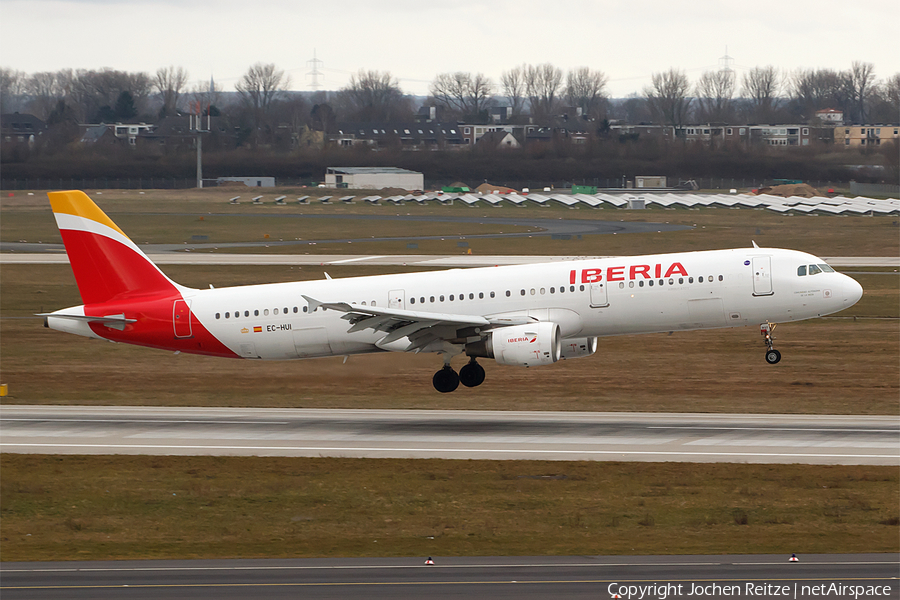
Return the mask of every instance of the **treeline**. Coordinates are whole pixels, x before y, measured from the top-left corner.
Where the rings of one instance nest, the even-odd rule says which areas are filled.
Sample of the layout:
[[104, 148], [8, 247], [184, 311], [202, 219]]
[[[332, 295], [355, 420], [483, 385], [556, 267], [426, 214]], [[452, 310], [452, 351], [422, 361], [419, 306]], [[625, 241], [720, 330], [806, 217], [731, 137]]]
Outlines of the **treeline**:
[[[847, 158], [843, 153], [826, 157], [809, 148], [795, 148], [788, 152], [775, 151], [767, 147], [741, 147], [711, 148], [701, 144], [627, 143], [614, 142], [581, 147], [562, 145], [509, 151], [487, 152], [468, 151], [424, 152], [387, 151], [375, 153], [366, 150], [333, 148], [320, 151], [287, 154], [264, 149], [204, 154], [204, 176], [208, 178], [223, 176], [269, 176], [312, 183], [320, 182], [327, 167], [344, 166], [395, 166], [422, 172], [428, 182], [447, 184], [460, 180], [472, 185], [488, 182], [520, 187], [524, 185], [548, 185], [553, 182], [632, 179], [637, 175], [665, 175], [671, 179], [728, 178], [742, 179], [785, 178], [811, 180], [880, 182], [897, 180], [897, 165], [900, 160], [896, 145], [888, 145], [881, 150], [888, 170], [863, 171], [846, 166]], [[72, 155], [38, 158], [23, 162], [4, 164], [3, 180], [132, 178], [145, 180], [170, 178], [189, 179], [195, 176], [196, 163], [192, 155], [177, 155], [157, 158], [137, 156], [127, 151], [115, 155]]]
[[[512, 120], [546, 121], [568, 109], [578, 109], [587, 119], [677, 125], [692, 123], [809, 123], [818, 110], [832, 108], [843, 112], [846, 123], [895, 122], [900, 114], [900, 72], [880, 79], [873, 64], [857, 60], [845, 71], [822, 68], [784, 72], [771, 65], [753, 67], [739, 76], [730, 68], [706, 71], [693, 82], [683, 70], [673, 68], [652, 74], [651, 84], [623, 99], [610, 99], [607, 88], [608, 78], [603, 71], [582, 67], [565, 71], [551, 64], [524, 64], [503, 72], [498, 82], [480, 73], [459, 72], [438, 73], [431, 82], [424, 105], [438, 107], [446, 120], [461, 120], [472, 123], [487, 122], [490, 108], [507, 106]], [[291, 80], [272, 63], [251, 65], [229, 94], [213, 81], [191, 84], [187, 70], [173, 66], [159, 68], [154, 74], [107, 69], [25, 73], [8, 67], [0, 68], [0, 104], [3, 112], [28, 112], [49, 123], [72, 120], [78, 123], [132, 121], [154, 122], [162, 116], [199, 111], [230, 115], [250, 129], [260, 131], [287, 124], [330, 130], [338, 122], [385, 122], [411, 120], [420, 105], [400, 87], [399, 80], [389, 72], [360, 70], [340, 91], [309, 94], [290, 92]]]

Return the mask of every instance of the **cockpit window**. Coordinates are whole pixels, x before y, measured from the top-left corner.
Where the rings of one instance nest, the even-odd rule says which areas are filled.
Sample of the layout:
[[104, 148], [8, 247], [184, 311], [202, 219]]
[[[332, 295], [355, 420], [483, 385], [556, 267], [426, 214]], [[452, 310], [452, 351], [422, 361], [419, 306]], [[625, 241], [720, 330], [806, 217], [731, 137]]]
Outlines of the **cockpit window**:
[[807, 274], [807, 266], [805, 265], [801, 265], [800, 267], [799, 265], [797, 272], [798, 276], [806, 276]]
[[809, 274], [812, 275], [818, 274], [822, 272], [822, 270], [816, 265], [815, 264], [811, 264], [810, 266], [809, 264]]
[[828, 273], [835, 272], [833, 268], [826, 264], [818, 264], [817, 266], [824, 272]]

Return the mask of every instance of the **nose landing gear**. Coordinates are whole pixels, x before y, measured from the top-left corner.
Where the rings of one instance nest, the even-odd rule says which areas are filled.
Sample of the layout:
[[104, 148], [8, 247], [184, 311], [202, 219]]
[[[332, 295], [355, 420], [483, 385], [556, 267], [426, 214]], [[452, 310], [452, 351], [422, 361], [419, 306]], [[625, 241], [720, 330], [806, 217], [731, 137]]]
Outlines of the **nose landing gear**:
[[764, 336], [767, 349], [765, 353], [766, 362], [770, 364], [777, 364], [781, 359], [781, 354], [778, 350], [774, 349], [774, 337], [772, 333], [776, 327], [776, 324], [767, 322], [760, 325], [762, 335]]

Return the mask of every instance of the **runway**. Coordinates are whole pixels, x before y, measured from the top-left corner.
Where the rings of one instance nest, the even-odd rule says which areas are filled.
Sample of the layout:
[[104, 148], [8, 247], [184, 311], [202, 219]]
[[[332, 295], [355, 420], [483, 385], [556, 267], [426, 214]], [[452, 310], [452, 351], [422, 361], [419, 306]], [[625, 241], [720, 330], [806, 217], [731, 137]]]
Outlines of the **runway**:
[[[302, 559], [266, 560], [129, 561], [30, 563], [0, 563], [0, 592], [5, 600], [35, 598], [58, 599], [155, 598], [187, 598], [193, 600], [228, 598], [493, 598], [610, 598], [615, 593], [634, 600], [694, 597], [871, 598], [898, 598], [898, 572], [900, 557], [894, 554], [829, 555], [799, 555], [799, 562], [789, 562], [787, 555], [507, 557], [435, 557], [435, 566], [425, 566], [423, 558]], [[842, 593], [825, 593], [830, 586], [845, 586]]]
[[110, 454], [426, 458], [516, 460], [567, 460], [838, 464], [900, 465], [900, 418], [887, 416], [775, 415], [708, 414], [383, 410], [40, 406], [0, 406], [0, 452], [58, 454]]

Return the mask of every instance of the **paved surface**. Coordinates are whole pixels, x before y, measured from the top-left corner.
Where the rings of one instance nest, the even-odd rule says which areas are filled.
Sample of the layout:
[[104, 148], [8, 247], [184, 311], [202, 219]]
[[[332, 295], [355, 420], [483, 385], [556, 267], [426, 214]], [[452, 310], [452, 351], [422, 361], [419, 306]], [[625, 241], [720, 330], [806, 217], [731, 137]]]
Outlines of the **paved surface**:
[[[0, 594], [5, 600], [24, 599], [188, 598], [194, 600], [217, 598], [511, 598], [610, 598], [614, 592], [636, 600], [641, 597], [640, 588], [628, 586], [644, 586], [644, 598], [762, 597], [771, 598], [898, 598], [900, 556], [893, 554], [867, 554], [859, 555], [799, 555], [799, 562], [789, 562], [785, 555], [676, 556], [481, 557], [435, 558], [435, 566], [424, 566], [424, 558], [266, 560], [146, 561], [35, 563], [0, 563]], [[870, 589], [878, 585], [877, 594], [854, 594], [857, 585]], [[842, 593], [826, 593], [830, 585], [855, 587]], [[738, 586], [739, 594], [724, 595], [722, 586]]]
[[[565, 261], [588, 258], [602, 258], [594, 256], [550, 256], [482, 255], [338, 255], [282, 254], [237, 254], [189, 252], [148, 253], [149, 258], [157, 265], [189, 264], [242, 265], [348, 265], [353, 264], [387, 266], [410, 266], [438, 268], [492, 266]], [[65, 264], [69, 261], [62, 248], [54, 248], [47, 245], [47, 252], [38, 252], [31, 247], [27, 252], [0, 253], [0, 264]], [[829, 257], [823, 259], [834, 267], [873, 267], [900, 268], [900, 257]]]
[[771, 415], [390, 410], [34, 406], [0, 406], [0, 449], [4, 452], [58, 454], [103, 454], [309, 456], [406, 458], [585, 460], [837, 464], [900, 465], [900, 418], [887, 416]]

